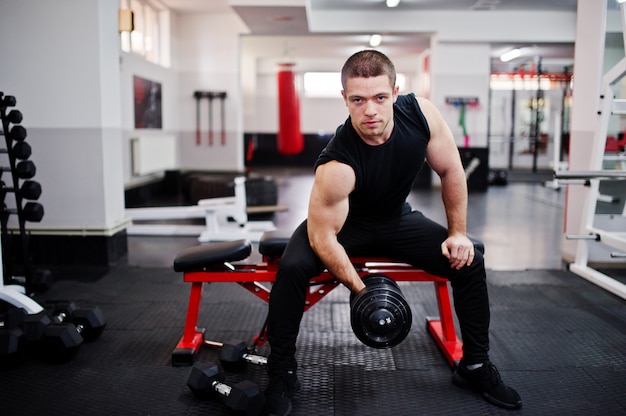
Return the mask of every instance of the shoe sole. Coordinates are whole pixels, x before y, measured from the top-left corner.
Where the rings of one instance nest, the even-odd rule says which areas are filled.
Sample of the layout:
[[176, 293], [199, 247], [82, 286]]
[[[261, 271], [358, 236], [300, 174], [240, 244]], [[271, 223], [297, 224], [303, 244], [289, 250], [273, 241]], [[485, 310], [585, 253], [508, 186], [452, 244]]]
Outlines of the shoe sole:
[[499, 400], [495, 398], [487, 393], [476, 389], [465, 379], [461, 376], [455, 371], [452, 378], [452, 382], [459, 387], [467, 389], [474, 391], [478, 393], [488, 402], [492, 404], [510, 410], [522, 408], [522, 404], [521, 400], [514, 404], [506, 403]]

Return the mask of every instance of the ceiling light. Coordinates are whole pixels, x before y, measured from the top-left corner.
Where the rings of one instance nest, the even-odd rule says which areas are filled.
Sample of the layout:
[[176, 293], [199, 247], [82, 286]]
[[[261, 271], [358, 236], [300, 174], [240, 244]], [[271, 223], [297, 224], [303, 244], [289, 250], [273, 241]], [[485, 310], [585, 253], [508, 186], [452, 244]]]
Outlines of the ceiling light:
[[400, 0], [386, 0], [386, 6], [390, 8], [392, 8], [397, 7], [400, 2]]
[[378, 34], [373, 34], [370, 36], [369, 45], [372, 47], [376, 47], [380, 45], [382, 41], [382, 35]]
[[504, 53], [500, 56], [500, 60], [503, 62], [507, 62], [512, 60], [520, 56], [521, 56], [521, 50], [517, 48], [515, 49], [514, 49]]

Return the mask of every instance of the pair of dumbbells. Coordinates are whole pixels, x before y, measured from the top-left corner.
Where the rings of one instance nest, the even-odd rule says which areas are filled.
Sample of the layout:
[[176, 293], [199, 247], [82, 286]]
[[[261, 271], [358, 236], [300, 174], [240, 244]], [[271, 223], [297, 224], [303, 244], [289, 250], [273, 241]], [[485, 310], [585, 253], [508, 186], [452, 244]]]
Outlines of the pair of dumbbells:
[[106, 326], [106, 321], [100, 308], [96, 306], [83, 308], [78, 308], [73, 302], [63, 301], [45, 303], [43, 311], [37, 314], [28, 315], [21, 326], [24, 331], [27, 345], [33, 349], [44, 361], [56, 363], [65, 363], [73, 359], [78, 353], [83, 342], [92, 342], [98, 339]]
[[[210, 363], [196, 363], [192, 369], [187, 382], [189, 388], [196, 397], [204, 400], [217, 397], [221, 398], [224, 404], [232, 410], [244, 413], [251, 416], [261, 414], [266, 399], [256, 383], [246, 380], [233, 385], [225, 383], [225, 376], [218, 366]], [[208, 341], [204, 341], [205, 345], [220, 348], [218, 359], [223, 369], [227, 371], [239, 371], [245, 368], [248, 363], [259, 365], [267, 365], [267, 358], [259, 355], [251, 354], [245, 342], [231, 344]]]
[[261, 414], [263, 410], [265, 402], [265, 396], [257, 384], [249, 380], [245, 380], [235, 384], [227, 383], [224, 373], [220, 370], [218, 366], [210, 363], [195, 363], [186, 382], [188, 386], [196, 398], [203, 400], [218, 398], [231, 410], [242, 413], [248, 416], [256, 416]]

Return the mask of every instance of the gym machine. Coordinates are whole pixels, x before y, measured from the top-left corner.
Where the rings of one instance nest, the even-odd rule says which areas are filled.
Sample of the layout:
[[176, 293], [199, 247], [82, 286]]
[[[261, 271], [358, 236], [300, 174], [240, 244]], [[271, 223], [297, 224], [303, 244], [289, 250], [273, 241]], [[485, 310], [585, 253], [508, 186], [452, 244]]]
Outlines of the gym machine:
[[[621, 216], [617, 215], [610, 219], [610, 223], [600, 224], [596, 217], [597, 202], [602, 199], [599, 189], [601, 180], [626, 180], [626, 171], [623, 164], [616, 169], [608, 170], [603, 168], [610, 119], [614, 115], [626, 115], [626, 98], [615, 98], [614, 90], [626, 75], [626, 58], [623, 58], [605, 73], [600, 84], [600, 95], [598, 103], [598, 111], [597, 124], [595, 129], [590, 157], [590, 170], [586, 171], [560, 170], [555, 170], [554, 177], [559, 183], [571, 185], [584, 185], [588, 187], [583, 203], [584, 209], [581, 217], [580, 230], [581, 234], [569, 234], [564, 237], [570, 240], [579, 240], [575, 256], [575, 261], [569, 265], [569, 270], [596, 285], [626, 300], [626, 285], [613, 277], [596, 269], [589, 264], [591, 245], [599, 242], [617, 251], [609, 253], [612, 258], [626, 258], [626, 207], [623, 211]], [[622, 30], [626, 35], [626, 3], [620, 3], [620, 10], [622, 25]]]
[[[357, 338], [367, 345], [376, 348], [389, 348], [404, 340], [411, 326], [411, 313], [395, 281], [430, 281], [434, 283], [440, 317], [426, 317], [427, 329], [445, 356], [449, 364], [454, 367], [462, 357], [462, 343], [456, 333], [447, 279], [427, 273], [410, 265], [386, 258], [371, 258], [353, 257], [352, 262], [360, 276], [366, 281], [366, 290], [351, 299], [351, 324]], [[274, 282], [280, 258], [292, 233], [283, 230], [266, 231], [260, 239], [258, 249], [263, 261], [255, 264], [242, 261], [249, 257], [252, 249], [250, 241], [244, 239], [206, 244], [187, 248], [177, 255], [173, 263], [174, 270], [183, 273], [183, 280], [192, 284], [183, 335], [172, 352], [172, 366], [193, 365], [194, 359], [202, 345], [216, 345], [209, 341], [205, 341], [205, 330], [197, 325], [204, 284], [212, 282], [228, 282], [237, 283], [265, 302], [269, 302], [270, 290], [264, 283]], [[305, 312], [340, 284], [327, 270], [311, 280], [305, 303]], [[261, 332], [255, 336], [254, 344], [258, 346], [266, 342], [265, 325]], [[477, 250], [485, 252], [482, 243], [473, 241]]]
[[[235, 197], [227, 197], [202, 199], [195, 206], [184, 206], [133, 208], [126, 209], [126, 215], [132, 219], [133, 223], [127, 230], [128, 235], [199, 235], [198, 242], [225, 241], [243, 238], [258, 242], [263, 232], [276, 229], [272, 221], [248, 221], [248, 215], [247, 200], [245, 184], [246, 178], [237, 176], [234, 180]], [[159, 221], [204, 218], [206, 224], [204, 228], [193, 225], [167, 224], [160, 223], [156, 224], [141, 223], [141, 221]]]

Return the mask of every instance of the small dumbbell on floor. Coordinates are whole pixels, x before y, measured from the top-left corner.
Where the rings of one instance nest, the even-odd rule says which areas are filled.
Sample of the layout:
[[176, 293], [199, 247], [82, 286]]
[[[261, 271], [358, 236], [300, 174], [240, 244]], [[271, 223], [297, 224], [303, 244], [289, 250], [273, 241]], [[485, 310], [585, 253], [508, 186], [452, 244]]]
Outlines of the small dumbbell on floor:
[[250, 353], [245, 342], [241, 342], [237, 344], [223, 344], [220, 350], [218, 358], [223, 368], [227, 371], [236, 371], [243, 370], [248, 363], [259, 365], [266, 365], [268, 361], [266, 357]]
[[50, 312], [52, 322], [57, 324], [70, 323], [74, 324], [81, 335], [85, 342], [92, 342], [98, 339], [101, 335], [106, 326], [106, 321], [100, 308], [96, 306], [79, 308], [73, 302], [63, 301], [56, 301], [44, 304], [44, 308]]
[[79, 309], [71, 302], [58, 302], [53, 306], [48, 305], [41, 313], [26, 316], [22, 325], [28, 347], [41, 357], [45, 362], [62, 363], [68, 362], [76, 356], [84, 341], [92, 341], [98, 338], [106, 325], [102, 312], [98, 307]]
[[75, 325], [71, 324], [54, 324], [45, 310], [35, 314], [28, 315], [25, 319], [22, 326], [28, 351], [42, 359], [44, 361], [54, 363], [63, 363], [68, 362], [77, 355], [84, 341]]
[[220, 370], [218, 366], [207, 363], [195, 363], [188, 378], [187, 384], [190, 389], [196, 398], [206, 400], [219, 397], [226, 406], [232, 410], [237, 412], [241, 412], [248, 416], [256, 416], [262, 413], [265, 402], [265, 394], [259, 389], [258, 385], [248, 380], [232, 385], [226, 383], [224, 374]]
[[27, 314], [25, 310], [21, 308], [11, 307], [4, 314], [1, 318], [0, 329], [0, 368], [5, 369], [14, 368], [21, 362], [24, 355], [23, 341], [24, 335], [21, 326]]

